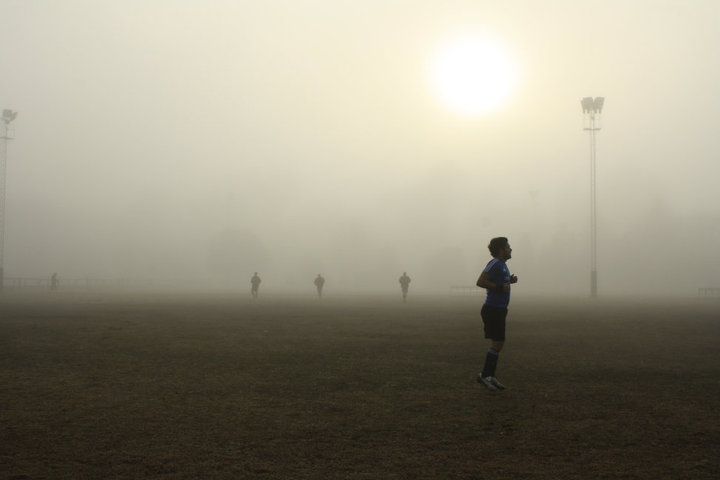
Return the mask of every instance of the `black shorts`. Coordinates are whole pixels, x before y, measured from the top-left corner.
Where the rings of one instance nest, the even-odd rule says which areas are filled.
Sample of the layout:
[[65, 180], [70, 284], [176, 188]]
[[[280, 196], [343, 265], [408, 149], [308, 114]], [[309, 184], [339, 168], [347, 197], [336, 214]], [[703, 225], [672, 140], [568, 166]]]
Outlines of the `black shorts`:
[[481, 316], [484, 324], [484, 330], [485, 338], [500, 342], [506, 341], [505, 340], [506, 318], [508, 310], [505, 308], [494, 307], [487, 305], [483, 305], [481, 312]]

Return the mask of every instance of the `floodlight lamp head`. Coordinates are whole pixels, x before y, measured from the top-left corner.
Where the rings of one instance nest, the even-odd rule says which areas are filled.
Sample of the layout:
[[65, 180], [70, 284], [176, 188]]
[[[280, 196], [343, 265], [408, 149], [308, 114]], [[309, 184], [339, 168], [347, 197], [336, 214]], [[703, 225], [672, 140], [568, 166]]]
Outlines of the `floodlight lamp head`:
[[2, 118], [6, 125], [7, 124], [8, 124], [14, 120], [17, 116], [18, 111], [17, 113], [15, 110], [15, 112], [9, 109], [4, 109], [3, 111]]
[[596, 113], [602, 113], [602, 111], [604, 104], [604, 97], [596, 97], [593, 103], [594, 109]]
[[594, 102], [592, 97], [585, 97], [581, 99], [581, 103], [583, 111], [583, 113], [590, 113], [593, 111], [594, 107]]

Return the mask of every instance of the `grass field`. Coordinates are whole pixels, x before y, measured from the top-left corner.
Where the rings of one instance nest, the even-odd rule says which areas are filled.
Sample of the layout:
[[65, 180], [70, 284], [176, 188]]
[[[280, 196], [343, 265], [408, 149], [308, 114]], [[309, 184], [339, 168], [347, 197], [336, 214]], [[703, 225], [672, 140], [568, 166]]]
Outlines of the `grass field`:
[[262, 298], [256, 303], [226, 295], [183, 295], [21, 294], [9, 292], [0, 298], [0, 477], [11, 479], [203, 479], [208, 478], [471, 479], [720, 479], [720, 302], [695, 300], [657, 301], [514, 299], [508, 319], [508, 340], [497, 375], [510, 389], [498, 394], [483, 390], [474, 380], [486, 350], [479, 317], [481, 298], [414, 297], [405, 305], [390, 297], [347, 297], [317, 301], [299, 298]]

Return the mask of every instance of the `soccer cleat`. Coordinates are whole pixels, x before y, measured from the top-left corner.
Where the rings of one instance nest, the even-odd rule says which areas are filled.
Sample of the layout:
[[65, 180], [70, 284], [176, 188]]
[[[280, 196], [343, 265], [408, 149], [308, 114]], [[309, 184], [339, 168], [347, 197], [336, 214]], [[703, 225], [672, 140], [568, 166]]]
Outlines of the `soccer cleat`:
[[481, 374], [478, 374], [477, 378], [477, 382], [482, 384], [489, 390], [493, 391], [497, 391], [498, 387], [494, 385], [492, 381], [492, 377], [484, 377], [483, 378]]
[[494, 377], [489, 377], [490, 382], [494, 385], [497, 389], [502, 390], [506, 389], [506, 387]]

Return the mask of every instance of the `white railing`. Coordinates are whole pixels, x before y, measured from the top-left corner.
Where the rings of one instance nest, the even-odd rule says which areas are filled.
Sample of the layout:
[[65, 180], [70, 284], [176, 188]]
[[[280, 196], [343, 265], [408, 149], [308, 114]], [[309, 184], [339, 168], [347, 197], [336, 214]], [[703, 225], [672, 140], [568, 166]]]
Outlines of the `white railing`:
[[698, 296], [706, 298], [720, 298], [720, 287], [704, 287], [698, 289]]
[[450, 286], [450, 296], [476, 296], [484, 294], [485, 290], [475, 286]]

